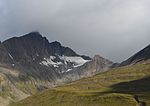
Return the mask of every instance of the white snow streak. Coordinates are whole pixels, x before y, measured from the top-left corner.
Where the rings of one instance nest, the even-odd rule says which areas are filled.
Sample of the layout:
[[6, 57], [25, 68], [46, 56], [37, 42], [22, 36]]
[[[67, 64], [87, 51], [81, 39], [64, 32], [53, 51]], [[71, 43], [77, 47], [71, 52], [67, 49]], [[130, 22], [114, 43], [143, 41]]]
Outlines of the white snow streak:
[[13, 58], [11, 54], [9, 53], [8, 52], [9, 57], [13, 60]]
[[[62, 62], [56, 62], [53, 60], [57, 58], [54, 56], [50, 56], [50, 58], [44, 58], [44, 60], [39, 64], [43, 65], [48, 66], [60, 67], [58, 66], [65, 64], [66, 66], [68, 62], [69, 63], [73, 64], [74, 69], [76, 67], [77, 67], [81, 66], [90, 60], [85, 60], [81, 57], [77, 56], [73, 57], [73, 56], [68, 57], [70, 56], [58, 56], [59, 58]], [[66, 70], [66, 72], [68, 72], [72, 70], [73, 69], [70, 69]]]

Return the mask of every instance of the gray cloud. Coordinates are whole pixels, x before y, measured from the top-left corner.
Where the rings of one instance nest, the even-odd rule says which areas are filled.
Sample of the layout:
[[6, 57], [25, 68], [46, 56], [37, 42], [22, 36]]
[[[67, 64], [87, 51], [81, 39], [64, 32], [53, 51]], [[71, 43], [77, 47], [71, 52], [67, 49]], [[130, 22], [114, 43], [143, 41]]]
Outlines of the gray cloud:
[[67, 46], [71, 47], [79, 53], [88, 55], [92, 56], [95, 54], [99, 54], [110, 59], [114, 61], [121, 61], [127, 58], [150, 43], [149, 26], [150, 28], [150, 11], [149, 13], [150, 7], [150, 0], [0, 0], [0, 39], [3, 40], [13, 36], [18, 35], [18, 36], [31, 31], [38, 30], [51, 41], [58, 40], [63, 44]]

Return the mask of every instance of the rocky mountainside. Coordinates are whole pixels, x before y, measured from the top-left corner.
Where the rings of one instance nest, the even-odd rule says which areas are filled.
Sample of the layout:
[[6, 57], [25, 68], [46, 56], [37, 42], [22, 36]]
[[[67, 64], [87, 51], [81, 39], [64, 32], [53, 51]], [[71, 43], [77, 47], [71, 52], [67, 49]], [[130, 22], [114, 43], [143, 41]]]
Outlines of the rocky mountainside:
[[[30, 33], [20, 37], [14, 37], [5, 41], [1, 43], [0, 44], [0, 97], [5, 97], [9, 99], [9, 101], [16, 100], [14, 101], [19, 100], [35, 93], [43, 90], [49, 87], [52, 87], [66, 83], [85, 77], [91, 76], [96, 74], [102, 71], [105, 71], [110, 68], [113, 63], [112, 62], [97, 55], [92, 59], [89, 57], [84, 55], [80, 55], [75, 52], [71, 48], [62, 46], [59, 42], [56, 41], [51, 43], [47, 40], [47, 38], [42, 36], [40, 33], [36, 32], [32, 32]], [[0, 102], [4, 100], [0, 98]]]
[[125, 61], [120, 64], [120, 66], [124, 66], [132, 64], [141, 63], [139, 62], [144, 62], [150, 59], [150, 45], [148, 45], [148, 46], [134, 55]]
[[106, 71], [113, 65], [113, 62], [110, 61], [98, 55], [95, 55], [93, 59], [91, 61], [87, 62], [83, 65], [72, 69], [67, 70], [67, 72], [63, 74], [63, 80], [61, 81], [66, 82], [72, 82], [72, 81], [80, 79], [86, 77], [90, 77], [98, 73]]
[[[49, 42], [47, 39], [37, 32], [33, 32], [21, 37], [15, 37], [5, 41], [0, 45], [0, 49], [2, 49], [0, 53], [0, 63], [3, 64], [10, 66], [13, 68], [16, 68], [20, 70], [23, 70], [23, 72], [30, 75], [31, 73], [32, 75], [32, 70], [36, 70], [36, 73], [34, 73], [34, 77], [37, 77], [49, 79], [48, 77], [54, 78], [60, 75], [57, 75], [64, 72], [68, 69], [82, 65], [86, 62], [90, 60], [92, 58], [85, 56], [81, 56], [68, 47], [65, 47], [63, 46], [58, 42], [57, 41], [50, 43]], [[47, 72], [41, 72], [41, 70], [45, 71], [49, 71]], [[50, 73], [50, 75], [46, 74], [49, 73]]]

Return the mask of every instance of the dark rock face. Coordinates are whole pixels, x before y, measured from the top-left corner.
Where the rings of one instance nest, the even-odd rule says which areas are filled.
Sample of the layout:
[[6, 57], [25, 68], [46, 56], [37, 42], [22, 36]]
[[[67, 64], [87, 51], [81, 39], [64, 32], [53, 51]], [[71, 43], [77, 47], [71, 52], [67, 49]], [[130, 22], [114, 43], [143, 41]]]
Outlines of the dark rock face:
[[[57, 55], [62, 56], [62, 55], [69, 56], [80, 56], [77, 54], [71, 49], [67, 47], [63, 47], [60, 43], [55, 41], [56, 42], [49, 43], [49, 41], [44, 37], [37, 32], [33, 32], [21, 37], [15, 37], [5, 41], [0, 45], [3, 45], [6, 50], [7, 53], [4, 54], [7, 54], [9, 53], [14, 60], [15, 61], [23, 65], [29, 65], [33, 63], [31, 62], [39, 62], [44, 58], [48, 58], [49, 56], [53, 56]], [[3, 55], [3, 54], [1, 55], [2, 57]]]
[[61, 55], [70, 56], [80, 56], [73, 51], [73, 50], [68, 47], [63, 47], [59, 42], [55, 41], [56, 42], [53, 42], [49, 44], [49, 48], [48, 48], [50, 53], [53, 55], [58, 55], [63, 56]]
[[149, 60], [150, 58], [150, 45], [148, 46], [142, 50], [131, 57], [125, 61], [120, 64], [120, 66], [126, 66], [127, 65], [139, 63], [139, 62]]
[[92, 59], [88, 56], [82, 55], [81, 57], [86, 60], [90, 60]]
[[[10, 95], [14, 95], [10, 97], [9, 97], [7, 93], [8, 98], [14, 97], [18, 99], [15, 100], [19, 100], [24, 98], [36, 92], [33, 91], [41, 91], [50, 87], [54, 87], [65, 83], [77, 80], [84, 77], [88, 77], [104, 71], [108, 70], [112, 64], [112, 62], [97, 55], [92, 59], [88, 56], [78, 54], [74, 51], [71, 48], [62, 46], [59, 42], [55, 41], [56, 42], [49, 43], [49, 41], [39, 33], [37, 32], [32, 32], [30, 33], [20, 37], [14, 37], [5, 41], [1, 43], [0, 44], [0, 80], [3, 79], [3, 84], [0, 84], [0, 88], [1, 88], [5, 87], [10, 89]], [[21, 90], [20, 88], [21, 85]]]
[[[37, 33], [30, 33], [25, 36], [19, 37], [15, 37], [3, 42], [4, 43], [2, 43], [9, 53], [13, 57], [14, 61], [15, 61], [23, 65], [28, 64], [33, 61], [33, 58], [38, 59], [39, 57], [42, 58], [45, 56], [48, 56], [48, 52], [47, 50], [48, 44], [49, 44], [47, 39], [42, 37], [39, 33], [35, 32]], [[37, 56], [38, 55], [40, 56]]]
[[0, 59], [1, 63], [5, 63], [12, 64], [13, 62], [13, 60], [11, 58], [9, 53], [6, 49], [3, 44], [0, 44]]
[[[49, 43], [49, 41], [39, 33], [37, 32], [32, 32], [30, 33], [20, 37], [14, 37], [5, 41], [1, 43], [0, 44], [0, 62], [1, 64], [5, 64], [14, 68], [16, 68], [23, 71], [24, 74], [19, 75], [22, 76], [19, 78], [28, 79], [27, 76], [34, 76], [34, 78], [38, 78], [46, 80], [56, 79], [61, 77], [61, 73], [66, 71], [66, 70], [74, 67], [74, 65], [79, 65], [74, 62], [77, 61], [77, 62], [80, 60], [74, 60], [79, 58], [79, 59], [84, 62], [88, 56], [81, 56], [68, 47], [66, 47], [62, 46], [59, 42], [55, 41], [56, 42]], [[69, 58], [71, 60], [66, 60]], [[81, 57], [85, 57], [85, 59], [83, 58]]]
[[82, 77], [85, 77], [93, 75], [99, 72], [107, 70], [112, 64], [112, 62], [97, 55], [92, 59], [88, 56], [78, 54], [74, 51], [71, 48], [62, 46], [59, 42], [55, 41], [56, 42], [49, 43], [49, 41], [39, 33], [37, 32], [32, 32], [30, 33], [20, 37], [14, 37], [5, 41], [0, 44], [0, 64], [5, 64], [11, 67], [20, 71], [20, 73], [18, 77], [21, 81], [27, 81], [31, 79], [30, 77], [31, 77], [36, 80], [40, 80], [47, 81], [50, 83], [57, 83], [57, 80], [65, 79], [69, 76], [71, 75], [74, 77], [70, 77], [72, 81], [79, 79]]

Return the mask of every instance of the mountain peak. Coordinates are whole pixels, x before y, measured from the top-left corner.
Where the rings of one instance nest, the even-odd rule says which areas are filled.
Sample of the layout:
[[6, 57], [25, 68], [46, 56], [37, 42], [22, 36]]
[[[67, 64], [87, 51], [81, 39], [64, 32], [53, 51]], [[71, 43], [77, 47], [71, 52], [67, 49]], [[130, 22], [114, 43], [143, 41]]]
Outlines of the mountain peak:
[[57, 46], [59, 46], [60, 48], [61, 44], [61, 43], [57, 41], [55, 41], [49, 44]]
[[22, 38], [35, 38], [33, 39], [38, 38], [43, 38], [43, 36], [38, 32], [31, 32], [27, 34], [24, 34], [26, 35], [19, 37]]
[[93, 59], [93, 61], [99, 62], [102, 63], [100, 62], [105, 62], [110, 64], [114, 63], [113, 62], [107, 59], [106, 59], [99, 55], [95, 55]]
[[132, 64], [135, 64], [140, 62], [145, 61], [150, 59], [150, 45], [149, 45], [142, 50], [137, 53], [125, 61], [120, 64], [120, 66], [124, 66]]
[[[3, 44], [6, 49], [8, 53], [5, 54], [9, 54], [12, 55], [8, 57], [13, 57], [13, 61], [14, 60], [19, 63], [24, 65], [24, 64], [28, 65], [32, 64], [33, 60], [36, 60], [37, 64], [38, 63], [45, 58], [50, 58], [48, 57], [56, 55], [61, 56], [81, 56], [71, 49], [72, 48], [62, 46], [60, 42], [56, 41], [49, 43], [49, 42], [46, 37], [44, 37], [38, 32], [31, 32], [27, 34], [20, 37], [14, 37], [3, 42]], [[0, 60], [2, 60], [1, 58]], [[34, 62], [35, 64], [35, 61]]]
[[97, 54], [97, 55], [94, 56], [94, 59], [102, 58], [102, 56], [101, 56]]
[[30, 32], [29, 34], [33, 34], [42, 35], [37, 31], [32, 31], [34, 32]]

